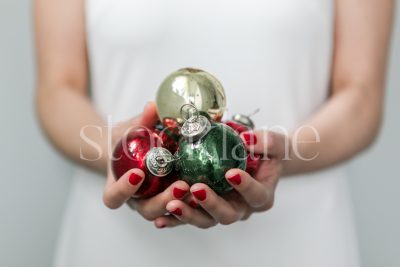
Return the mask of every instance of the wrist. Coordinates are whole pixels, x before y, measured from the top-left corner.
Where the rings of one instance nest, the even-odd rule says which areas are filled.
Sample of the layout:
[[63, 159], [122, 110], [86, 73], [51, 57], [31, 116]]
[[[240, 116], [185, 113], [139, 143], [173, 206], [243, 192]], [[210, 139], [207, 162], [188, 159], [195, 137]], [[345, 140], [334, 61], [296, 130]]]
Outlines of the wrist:
[[292, 134], [287, 135], [286, 144], [285, 154], [282, 160], [281, 176], [286, 176], [291, 174], [293, 172], [291, 171], [292, 165], [292, 161], [294, 160], [292, 140]]

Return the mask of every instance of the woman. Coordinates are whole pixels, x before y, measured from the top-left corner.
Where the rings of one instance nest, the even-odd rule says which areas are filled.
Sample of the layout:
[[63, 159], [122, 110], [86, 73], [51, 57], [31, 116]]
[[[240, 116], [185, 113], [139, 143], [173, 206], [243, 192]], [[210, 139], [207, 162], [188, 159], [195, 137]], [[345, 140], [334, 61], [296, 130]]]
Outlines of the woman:
[[[373, 142], [381, 123], [386, 62], [392, 20], [393, 0], [361, 0], [207, 1], [49, 0], [36, 0], [34, 8], [38, 65], [37, 107], [41, 124], [48, 137], [61, 152], [85, 168], [77, 168], [61, 232], [55, 266], [130, 266], [134, 265], [215, 266], [359, 266], [352, 217], [351, 202], [347, 191], [346, 172], [342, 166], [334, 166], [354, 156]], [[143, 173], [138, 169], [129, 170], [117, 183], [109, 172], [103, 197], [106, 207], [119, 210], [111, 211], [102, 204], [101, 199], [108, 162], [109, 138], [115, 143], [130, 126], [141, 125], [152, 126], [157, 118], [154, 102], [147, 104], [141, 113], [141, 107], [154, 98], [158, 85], [168, 73], [185, 66], [200, 67], [216, 75], [225, 86], [230, 112], [247, 113], [257, 108], [262, 109], [254, 118], [259, 130], [241, 135], [250, 150], [269, 154], [270, 160], [264, 160], [254, 178], [242, 171], [234, 169], [227, 172], [226, 177], [236, 191], [231, 197], [220, 198], [203, 183], [190, 186], [178, 180], [163, 192], [147, 200], [130, 200], [143, 180]], [[290, 155], [285, 154], [286, 136], [275, 129], [290, 129]], [[107, 118], [120, 122], [109, 137], [105, 127]], [[209, 229], [201, 231], [193, 227], [176, 227], [183, 224]], [[154, 228], [172, 228], [158, 231]]]

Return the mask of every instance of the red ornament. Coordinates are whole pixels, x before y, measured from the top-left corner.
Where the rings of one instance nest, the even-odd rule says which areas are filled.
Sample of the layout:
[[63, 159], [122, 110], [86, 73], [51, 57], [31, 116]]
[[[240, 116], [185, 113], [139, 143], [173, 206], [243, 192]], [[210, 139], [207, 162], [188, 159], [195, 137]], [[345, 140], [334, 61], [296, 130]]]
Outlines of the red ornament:
[[[232, 120], [228, 120], [224, 122], [225, 124], [231, 128], [236, 132], [240, 134], [247, 131], [252, 131], [254, 128], [254, 124], [250, 117], [245, 115], [235, 114], [232, 118]], [[247, 158], [246, 172], [250, 174], [250, 175], [254, 175], [255, 173], [258, 169], [260, 162], [261, 158], [261, 154], [248, 153]]]
[[112, 163], [112, 169], [114, 176], [117, 180], [125, 173], [131, 169], [136, 168], [140, 169], [146, 174], [143, 182], [139, 189], [133, 197], [140, 198], [144, 198], [153, 196], [161, 192], [176, 180], [176, 176], [172, 170], [172, 162], [165, 159], [172, 159], [172, 154], [166, 149], [162, 139], [155, 131], [147, 129], [140, 129], [131, 132], [121, 139], [114, 149]]
[[236, 132], [239, 134], [246, 131], [251, 131], [252, 129], [245, 125], [233, 120], [230, 120], [223, 122], [230, 127]]
[[160, 123], [159, 122], [155, 127], [155, 133], [160, 137], [163, 144], [165, 148], [166, 148], [173, 154], [177, 151], [178, 147], [178, 142], [180, 137], [179, 134], [179, 129], [177, 128], [167, 127]]

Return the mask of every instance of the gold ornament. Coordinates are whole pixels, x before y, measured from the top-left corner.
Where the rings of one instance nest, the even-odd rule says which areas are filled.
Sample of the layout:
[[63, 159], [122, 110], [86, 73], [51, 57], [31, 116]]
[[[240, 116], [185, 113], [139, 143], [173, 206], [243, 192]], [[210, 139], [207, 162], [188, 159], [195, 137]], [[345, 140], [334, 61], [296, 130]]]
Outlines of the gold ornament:
[[212, 120], [220, 121], [226, 107], [226, 98], [224, 90], [221, 84], [214, 76], [207, 72], [199, 69], [189, 68], [184, 68], [170, 74], [161, 84], [157, 92], [156, 101], [159, 117], [165, 126], [174, 128], [178, 125], [182, 125], [186, 118], [183, 117], [182, 108], [185, 105], [192, 105], [197, 111], [207, 113]]

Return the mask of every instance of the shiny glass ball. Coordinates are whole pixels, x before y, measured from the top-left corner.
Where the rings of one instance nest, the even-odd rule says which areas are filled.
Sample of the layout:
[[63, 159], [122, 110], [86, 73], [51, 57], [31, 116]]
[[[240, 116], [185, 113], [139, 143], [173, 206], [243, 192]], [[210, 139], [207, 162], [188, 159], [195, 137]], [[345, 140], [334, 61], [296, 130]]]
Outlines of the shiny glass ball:
[[232, 168], [246, 169], [247, 152], [241, 139], [237, 133], [229, 127], [221, 123], [216, 123], [212, 122], [212, 126], [208, 133], [200, 139], [191, 143], [189, 139], [183, 138], [179, 141], [179, 147], [175, 156], [177, 160], [176, 163], [176, 169], [179, 175], [179, 179], [186, 181], [190, 185], [197, 183], [205, 183], [216, 192], [219, 194], [226, 192], [232, 189], [231, 185], [225, 180], [225, 173]]
[[134, 168], [141, 169], [145, 174], [144, 180], [137, 192], [131, 197], [138, 198], [145, 198], [153, 196], [161, 192], [169, 186], [172, 182], [176, 180], [176, 173], [173, 171], [165, 176], [158, 176], [153, 174], [149, 169], [146, 162], [146, 157], [151, 149], [156, 146], [165, 147], [164, 140], [154, 131], [147, 129], [137, 129], [137, 130], [130, 132], [118, 142], [114, 149], [111, 164], [114, 177], [117, 180], [128, 171]]
[[191, 104], [199, 111], [207, 113], [212, 120], [220, 121], [226, 107], [226, 98], [224, 90], [220, 82], [214, 76], [207, 72], [199, 69], [189, 68], [185, 68], [174, 72], [167, 77], [161, 84], [158, 90], [156, 98], [156, 102], [159, 116], [164, 125], [172, 128], [182, 124], [185, 119], [181, 109], [186, 104]]

